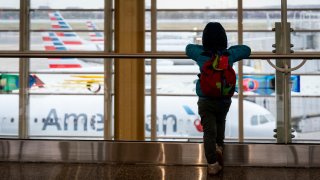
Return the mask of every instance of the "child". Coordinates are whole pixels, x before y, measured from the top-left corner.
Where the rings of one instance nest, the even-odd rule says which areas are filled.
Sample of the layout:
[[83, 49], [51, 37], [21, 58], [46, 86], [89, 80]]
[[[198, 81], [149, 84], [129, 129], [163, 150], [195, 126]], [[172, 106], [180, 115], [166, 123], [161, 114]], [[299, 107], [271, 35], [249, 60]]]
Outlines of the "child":
[[[231, 97], [212, 98], [204, 95], [201, 89], [199, 79], [196, 84], [196, 92], [199, 97], [198, 102], [198, 112], [201, 118], [201, 123], [203, 127], [204, 134], [203, 137], [205, 154], [208, 164], [208, 174], [217, 174], [222, 168], [222, 152], [224, 143], [225, 125], [226, 117], [231, 104]], [[189, 44], [186, 47], [186, 52], [187, 56], [197, 62], [200, 70], [206, 61], [210, 60], [213, 55], [228, 55], [228, 64], [232, 67], [233, 63], [246, 58], [250, 57], [251, 50], [248, 46], [242, 45], [238, 45], [227, 48], [227, 38], [225, 30], [219, 22], [209, 22], [203, 30], [202, 41], [203, 45]]]

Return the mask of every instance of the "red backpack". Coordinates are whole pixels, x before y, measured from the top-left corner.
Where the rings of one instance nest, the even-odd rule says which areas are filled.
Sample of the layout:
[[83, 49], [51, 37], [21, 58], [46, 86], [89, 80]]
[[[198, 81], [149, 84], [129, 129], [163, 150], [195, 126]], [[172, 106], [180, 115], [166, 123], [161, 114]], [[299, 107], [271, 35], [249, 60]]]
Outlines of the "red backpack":
[[232, 97], [234, 93], [236, 85], [236, 76], [235, 72], [228, 62], [228, 56], [224, 55], [220, 56], [216, 54], [216, 55], [212, 56], [210, 60], [209, 60], [203, 65], [202, 70], [200, 76], [200, 86], [202, 91], [204, 95], [211, 97], [217, 98], [224, 97]]

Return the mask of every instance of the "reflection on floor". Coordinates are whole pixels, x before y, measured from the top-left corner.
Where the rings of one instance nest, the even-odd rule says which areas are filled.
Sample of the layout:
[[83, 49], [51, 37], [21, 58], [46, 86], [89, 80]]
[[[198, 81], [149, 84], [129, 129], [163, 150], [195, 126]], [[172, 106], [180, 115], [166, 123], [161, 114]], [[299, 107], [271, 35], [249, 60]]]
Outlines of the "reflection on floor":
[[66, 163], [68, 164], [56, 163], [16, 163], [0, 162], [0, 179], [11, 179], [16, 180], [24, 179], [37, 180], [66, 179], [70, 180], [71, 179], [89, 180], [94, 179], [115, 179], [124, 180], [128, 179], [137, 180], [154, 180], [197, 180], [212, 179], [235, 180], [240, 180], [244, 179], [249, 180], [290, 180], [294, 179], [299, 180], [313, 180], [320, 179], [320, 168], [278, 168], [256, 167], [225, 167], [222, 173], [215, 176], [209, 176], [207, 175], [205, 166], [168, 166], [140, 165], [116, 164], [112, 165], [108, 164], [74, 164]]

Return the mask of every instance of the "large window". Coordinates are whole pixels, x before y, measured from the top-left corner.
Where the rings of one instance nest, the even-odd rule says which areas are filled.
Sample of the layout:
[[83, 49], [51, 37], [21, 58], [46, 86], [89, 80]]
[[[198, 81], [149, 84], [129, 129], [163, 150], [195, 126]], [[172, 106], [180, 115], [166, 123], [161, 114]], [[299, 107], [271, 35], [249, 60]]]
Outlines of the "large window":
[[[19, 60], [16, 58], [9, 59], [5, 58], [0, 58], [0, 102], [1, 106], [0, 113], [0, 135], [7, 137], [18, 137], [19, 113], [19, 102], [18, 89], [19, 83], [18, 79], [19, 67]], [[9, 2], [2, 0], [0, 0], [0, 49], [6, 51], [15, 50], [19, 50], [19, 22], [20, 24], [19, 1], [15, 0]]]
[[[93, 58], [57, 57], [53, 58], [29, 58], [27, 90], [29, 101], [28, 111], [21, 111], [19, 104], [21, 100], [20, 78], [23, 73], [18, 70], [24, 59], [12, 58], [0, 58], [0, 104], [2, 104], [0, 112], [0, 135], [17, 137], [22, 113], [27, 113], [26, 128], [31, 138], [95, 138], [102, 139], [104, 135], [104, 120], [106, 116], [113, 116], [104, 114], [105, 93], [114, 89], [105, 87], [105, 59]], [[170, 0], [160, 0], [154, 1], [146, 0], [145, 23], [145, 51], [161, 53], [184, 53], [186, 45], [190, 43], [201, 44], [202, 30], [208, 22], [218, 21], [225, 27], [228, 38], [228, 47], [242, 43], [250, 46], [253, 52], [272, 54], [275, 42], [275, 23], [281, 21], [281, 2], [277, 0], [243, 0], [242, 9], [238, 8], [238, 0], [186, 0], [182, 3]], [[0, 0], [0, 51], [21, 50], [21, 47], [27, 47], [31, 51], [56, 51], [62, 54], [67, 51], [84, 52], [82, 51], [100, 52], [113, 47], [105, 47], [107, 26], [113, 37], [114, 24], [106, 19], [105, 0], [30, 0], [29, 15], [29, 26], [20, 27], [20, 0], [6, 1]], [[192, 59], [157, 59], [156, 85], [157, 109], [156, 121], [158, 139], [202, 139], [202, 129], [197, 108], [197, 97], [195, 91], [195, 83], [198, 78], [199, 68]], [[238, 76], [242, 75], [243, 94], [235, 94], [227, 119], [226, 138], [235, 142], [239, 137], [239, 121], [243, 120], [245, 140], [257, 140], [266, 139], [274, 143], [273, 131], [276, 127], [277, 108], [275, 70], [264, 60], [252, 60], [244, 59], [242, 63], [243, 73], [238, 75], [238, 62], [234, 67]], [[310, 60], [300, 69], [291, 74], [291, 122], [297, 140], [319, 140], [319, 88], [318, 78], [320, 66], [318, 60]], [[294, 52], [319, 52], [319, 33], [320, 3], [316, 0], [288, 1], [287, 18], [294, 31], [290, 34]], [[147, 59], [145, 67], [146, 71], [145, 130], [147, 140], [151, 135], [151, 75], [151, 60]], [[21, 30], [28, 27], [30, 39], [26, 40], [20, 37]], [[239, 117], [239, 97], [243, 97], [243, 117]], [[292, 67], [298, 65], [302, 60], [292, 60]], [[156, 5], [156, 13], [151, 9]], [[150, 22], [156, 18], [156, 23]], [[242, 18], [240, 24], [238, 17]]]
[[[104, 118], [103, 108], [104, 80], [104, 59], [92, 59], [74, 58], [53, 58], [31, 59], [31, 73], [40, 84], [36, 87], [30, 89], [30, 100], [29, 135], [33, 137], [80, 138], [103, 138]], [[30, 42], [31, 50], [52, 51], [104, 51], [104, 2], [100, 0], [92, 2], [70, 0], [59, 3], [55, 1], [42, 1], [32, 0], [30, 13], [31, 21], [31, 40]]]
[[[185, 44], [192, 43], [201, 44], [202, 29], [209, 21], [220, 21], [228, 33], [229, 46], [239, 44], [238, 37], [242, 37], [243, 43], [250, 46], [253, 52], [266, 52], [271, 54], [275, 43], [275, 34], [273, 30], [276, 22], [281, 22], [281, 1], [260, 1], [244, 0], [242, 13], [243, 21], [243, 33], [238, 32], [238, 10], [236, 1], [216, 1], [186, 2], [178, 5], [165, 0], [157, 0], [156, 47], [157, 52], [175, 51], [184, 52]], [[202, 133], [196, 127], [197, 121], [187, 120], [193, 115], [197, 116], [197, 110], [194, 103], [197, 98], [194, 91], [196, 76], [199, 70], [192, 60], [172, 60], [171, 64], [164, 66], [158, 63], [157, 87], [158, 99], [158, 105], [157, 126], [159, 135], [170, 137], [176, 132], [176, 136], [201, 137]], [[243, 60], [244, 112], [243, 111], [244, 136], [245, 140], [258, 139], [268, 139], [274, 142], [274, 131], [276, 124], [277, 111], [275, 93], [275, 71], [265, 60]], [[315, 99], [313, 107], [316, 107], [317, 91], [311, 92], [309, 83], [312, 78], [316, 81], [317, 77], [314, 73], [318, 66], [316, 60], [312, 60], [299, 70], [291, 75], [292, 110], [292, 126], [295, 130], [296, 139], [311, 137], [311, 135], [301, 133], [303, 128], [308, 133], [307, 127], [313, 127], [317, 122], [317, 108], [307, 108], [308, 112], [298, 104], [306, 99]], [[313, 23], [318, 19], [316, 7], [319, 3], [309, 0], [300, 11], [298, 1], [288, 1], [288, 21], [295, 31], [291, 33], [291, 41], [294, 46], [292, 49], [296, 51], [318, 51], [317, 38], [317, 23]], [[164, 103], [163, 99], [171, 99], [177, 107], [176, 112], [171, 112], [175, 117], [182, 114], [180, 106], [189, 106], [191, 114], [182, 121], [173, 121], [176, 126], [171, 126], [178, 130], [165, 134], [162, 127], [168, 126], [162, 115], [167, 103]], [[238, 102], [236, 94], [227, 119], [226, 137], [231, 139], [238, 138]], [[147, 20], [151, 19], [152, 13], [147, 10]], [[299, 65], [299, 61], [292, 61], [292, 67]], [[188, 96], [181, 99], [191, 99], [188, 101], [174, 99], [183, 96]], [[152, 29], [151, 23], [147, 22], [147, 30]], [[151, 50], [151, 44], [147, 43], [146, 50]], [[151, 35], [147, 33], [148, 43]], [[146, 6], [151, 9], [151, 2]], [[307, 122], [314, 123], [306, 126]], [[161, 69], [168, 69], [163, 73]], [[198, 134], [191, 134], [192, 130]], [[318, 85], [314, 84], [313, 90]]]

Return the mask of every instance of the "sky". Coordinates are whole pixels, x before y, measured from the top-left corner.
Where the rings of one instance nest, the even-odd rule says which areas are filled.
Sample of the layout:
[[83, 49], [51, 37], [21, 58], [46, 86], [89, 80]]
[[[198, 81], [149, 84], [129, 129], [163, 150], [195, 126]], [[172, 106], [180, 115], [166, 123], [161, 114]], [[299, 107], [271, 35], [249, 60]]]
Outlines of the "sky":
[[[157, 5], [158, 8], [185, 8], [183, 9], [192, 8], [237, 8], [237, 0], [157, 0], [158, 4]], [[104, 0], [31, 0], [31, 8], [37, 8], [40, 6], [49, 6], [52, 8], [63, 8], [70, 7], [89, 8], [87, 9], [94, 8], [103, 8], [104, 4]], [[281, 7], [281, 0], [243, 0], [243, 7], [246, 8], [261, 7], [272, 6]], [[320, 0], [287, 0], [288, 5], [320, 5]], [[19, 0], [0, 0], [0, 8], [19, 8]], [[151, 0], [146, 0], [147, 8]]]

